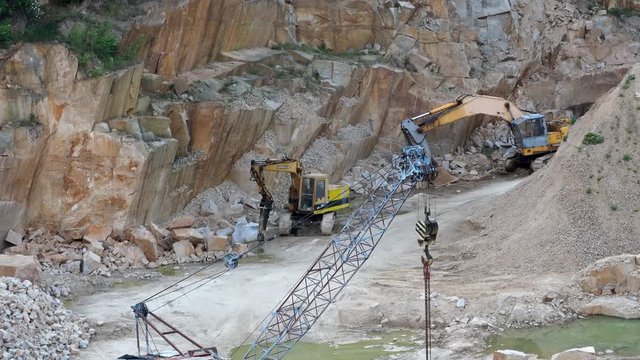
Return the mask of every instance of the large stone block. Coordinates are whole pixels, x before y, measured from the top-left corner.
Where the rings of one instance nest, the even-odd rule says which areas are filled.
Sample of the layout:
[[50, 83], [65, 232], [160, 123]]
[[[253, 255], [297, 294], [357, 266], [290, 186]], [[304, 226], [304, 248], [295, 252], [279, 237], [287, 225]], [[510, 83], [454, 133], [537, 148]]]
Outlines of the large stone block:
[[195, 252], [193, 244], [188, 240], [184, 240], [176, 242], [172, 245], [172, 246], [176, 256], [176, 259], [183, 259], [191, 257]]
[[113, 229], [109, 226], [105, 225], [91, 224], [86, 230], [82, 238], [89, 242], [102, 242], [106, 240], [110, 235]]
[[587, 347], [570, 349], [560, 353], [552, 355], [551, 360], [596, 360], [595, 348], [591, 346]]
[[33, 282], [38, 282], [40, 275], [40, 266], [37, 260], [33, 256], [15, 255], [6, 255], [0, 254], [0, 276], [15, 277], [25, 280], [29, 280]]
[[226, 251], [229, 247], [230, 243], [228, 236], [217, 236], [210, 234], [206, 238], [206, 248], [208, 252]]
[[140, 126], [142, 132], [152, 132], [156, 136], [166, 138], [172, 138], [171, 128], [170, 130], [171, 121], [168, 117], [148, 116], [142, 116], [138, 118], [138, 122]]
[[173, 238], [177, 241], [181, 241], [188, 240], [194, 244], [203, 243], [206, 233], [203, 229], [182, 228], [172, 230], [172, 234]]
[[148, 230], [142, 226], [135, 227], [137, 228], [127, 230], [125, 233], [125, 238], [129, 241], [135, 244], [140, 247], [149, 261], [156, 261], [158, 258], [158, 252], [156, 239], [154, 235]]

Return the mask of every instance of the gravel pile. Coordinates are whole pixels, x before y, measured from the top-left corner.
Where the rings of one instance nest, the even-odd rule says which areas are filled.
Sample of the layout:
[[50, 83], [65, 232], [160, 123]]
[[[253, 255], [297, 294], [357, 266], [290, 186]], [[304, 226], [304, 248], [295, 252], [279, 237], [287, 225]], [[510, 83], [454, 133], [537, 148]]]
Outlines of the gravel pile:
[[[625, 77], [621, 85], [602, 98], [571, 128], [569, 136], [549, 165], [527, 178], [513, 190], [496, 200], [492, 208], [477, 219], [485, 227], [483, 236], [477, 238], [474, 243], [479, 256], [471, 262], [471, 266], [486, 266], [537, 272], [556, 271], [574, 271], [603, 257], [627, 253], [640, 254], [640, 153], [640, 96], [635, 95], [640, 92], [640, 65], [636, 65]], [[603, 143], [585, 144], [585, 136], [590, 133], [602, 136]]]
[[70, 311], [66, 309], [61, 301], [38, 288], [29, 281], [23, 281], [13, 278], [0, 278], [0, 358], [5, 359], [68, 359], [79, 354], [79, 350], [88, 347], [90, 336], [96, 331], [90, 328], [86, 320], [75, 315]]
[[339, 153], [339, 149], [329, 140], [323, 137], [321, 137], [316, 139], [310, 147], [304, 153], [301, 160], [305, 167], [307, 172], [314, 172], [331, 173], [329, 171], [332, 167], [332, 163], [336, 158]]

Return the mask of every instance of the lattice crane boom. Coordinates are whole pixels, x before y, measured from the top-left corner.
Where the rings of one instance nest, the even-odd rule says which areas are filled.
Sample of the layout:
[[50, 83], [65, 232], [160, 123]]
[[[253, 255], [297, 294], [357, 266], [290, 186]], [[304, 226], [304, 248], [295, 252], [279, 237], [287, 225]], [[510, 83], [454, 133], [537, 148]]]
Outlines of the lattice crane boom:
[[423, 146], [410, 146], [404, 148], [402, 155], [395, 158], [391, 169], [381, 176], [370, 178], [365, 188], [370, 189], [368, 196], [360, 208], [351, 215], [342, 230], [332, 238], [331, 242], [267, 320], [261, 326], [261, 332], [242, 359], [282, 359], [309, 330], [366, 261], [419, 181], [431, 181], [436, 176], [436, 165]]

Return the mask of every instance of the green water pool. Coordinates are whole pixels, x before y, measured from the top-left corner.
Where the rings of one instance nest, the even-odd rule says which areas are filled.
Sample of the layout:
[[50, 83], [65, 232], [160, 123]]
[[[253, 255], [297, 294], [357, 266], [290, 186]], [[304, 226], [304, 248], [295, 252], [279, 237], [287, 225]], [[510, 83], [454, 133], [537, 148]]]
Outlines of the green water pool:
[[[368, 334], [365, 339], [360, 341], [341, 344], [317, 343], [302, 342], [296, 345], [293, 349], [287, 356], [287, 360], [374, 360], [394, 354], [404, 353], [418, 350], [425, 345], [419, 343], [422, 339], [421, 335], [412, 332], [404, 331], [394, 331], [392, 332], [378, 335], [374, 334]], [[235, 351], [232, 360], [241, 359], [248, 349], [249, 345], [241, 347]]]
[[492, 336], [488, 340], [489, 347], [487, 348], [486, 353], [501, 349], [511, 349], [536, 354], [543, 357], [549, 357], [554, 354], [572, 348], [590, 346], [594, 346], [597, 351], [613, 350], [618, 355], [629, 356], [640, 355], [640, 320], [628, 320], [604, 316], [596, 316], [584, 319], [579, 319], [561, 326], [521, 329], [511, 329]]

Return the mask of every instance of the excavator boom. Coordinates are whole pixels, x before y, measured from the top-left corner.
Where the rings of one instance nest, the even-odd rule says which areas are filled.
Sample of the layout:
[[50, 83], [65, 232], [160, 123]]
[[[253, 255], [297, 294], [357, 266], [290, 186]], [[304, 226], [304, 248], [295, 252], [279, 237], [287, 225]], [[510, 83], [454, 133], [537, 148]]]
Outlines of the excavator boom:
[[479, 114], [498, 117], [508, 122], [513, 132], [515, 141], [519, 151], [518, 156], [511, 158], [514, 164], [505, 166], [508, 169], [513, 169], [515, 163], [521, 166], [529, 164], [532, 159], [547, 154], [555, 152], [563, 139], [568, 133], [568, 126], [556, 126], [547, 122], [543, 115], [521, 110], [514, 103], [502, 98], [483, 95], [462, 95], [456, 101], [440, 106], [420, 115], [404, 120], [401, 127], [408, 144], [427, 146], [426, 135], [436, 128]]
[[251, 179], [257, 183], [261, 195], [260, 212], [260, 220], [259, 218], [260, 227], [258, 235], [260, 241], [263, 241], [269, 216], [273, 208], [273, 197], [266, 185], [264, 174], [265, 171], [274, 172], [282, 172], [291, 174], [292, 180], [292, 189], [290, 189], [290, 204], [296, 207], [297, 201], [291, 197], [296, 197], [300, 186], [303, 169], [302, 165], [299, 161], [286, 158], [280, 159], [251, 160]]

